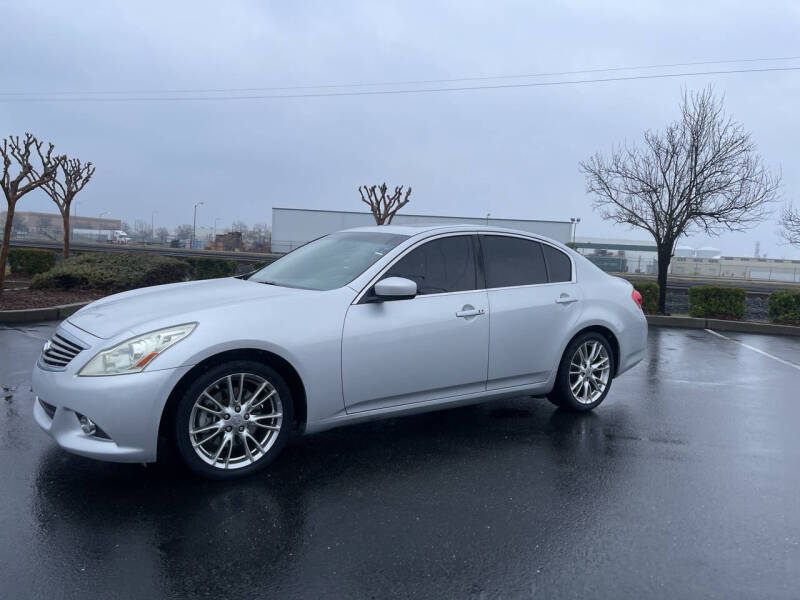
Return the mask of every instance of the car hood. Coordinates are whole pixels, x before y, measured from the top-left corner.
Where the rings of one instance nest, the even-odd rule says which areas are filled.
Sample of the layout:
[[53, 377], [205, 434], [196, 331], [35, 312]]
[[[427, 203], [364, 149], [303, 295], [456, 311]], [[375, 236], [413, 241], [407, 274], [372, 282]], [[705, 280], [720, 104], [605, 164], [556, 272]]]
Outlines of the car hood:
[[267, 300], [288, 295], [319, 293], [315, 291], [275, 286], [233, 278], [225, 278], [148, 287], [113, 295], [90, 304], [68, 318], [69, 323], [97, 337], [105, 339], [115, 336], [125, 331], [148, 331], [147, 324], [159, 322], [170, 317], [177, 324], [191, 320], [190, 314], [196, 311], [227, 307], [248, 301], [263, 299]]

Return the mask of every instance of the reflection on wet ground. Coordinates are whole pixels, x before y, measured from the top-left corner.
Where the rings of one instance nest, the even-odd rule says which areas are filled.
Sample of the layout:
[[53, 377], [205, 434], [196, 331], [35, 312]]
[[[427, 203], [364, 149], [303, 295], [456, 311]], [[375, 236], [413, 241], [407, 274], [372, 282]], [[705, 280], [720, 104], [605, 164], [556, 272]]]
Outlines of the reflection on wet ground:
[[[65, 454], [38, 430], [31, 416], [30, 367], [52, 324], [18, 330], [0, 329], [0, 383], [16, 387], [11, 400], [0, 400], [0, 478], [2, 482], [0, 576], [7, 597], [163, 597], [214, 596], [471, 598], [548, 596], [795, 597], [800, 585], [800, 518], [796, 506], [800, 491], [800, 405], [797, 394], [800, 372], [736, 344], [701, 331], [652, 329], [648, 360], [614, 383], [610, 398], [594, 414], [574, 415], [556, 410], [545, 400], [523, 398], [349, 427], [294, 441], [266, 474], [225, 485], [191, 479], [171, 460], [152, 466], [104, 464]], [[800, 340], [781, 339], [771, 351], [790, 362], [800, 362]], [[758, 348], [771, 338], [736, 337]]]

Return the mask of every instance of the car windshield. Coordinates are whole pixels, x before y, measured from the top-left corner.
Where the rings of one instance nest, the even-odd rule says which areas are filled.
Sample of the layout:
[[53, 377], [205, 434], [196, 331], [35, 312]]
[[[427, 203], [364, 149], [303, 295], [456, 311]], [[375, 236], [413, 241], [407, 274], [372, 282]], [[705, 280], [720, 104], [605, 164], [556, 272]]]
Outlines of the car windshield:
[[250, 276], [248, 280], [281, 286], [320, 290], [327, 290], [341, 287], [349, 283], [409, 236], [378, 232], [339, 232], [318, 239], [296, 249]]

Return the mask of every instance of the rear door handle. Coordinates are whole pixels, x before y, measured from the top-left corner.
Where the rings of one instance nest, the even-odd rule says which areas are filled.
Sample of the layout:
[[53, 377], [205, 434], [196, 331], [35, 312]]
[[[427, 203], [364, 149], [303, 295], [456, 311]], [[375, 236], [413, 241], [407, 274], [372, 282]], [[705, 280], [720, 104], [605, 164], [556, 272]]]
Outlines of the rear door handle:
[[484, 309], [465, 308], [456, 312], [456, 317], [463, 318], [482, 315], [486, 313]]
[[559, 304], [569, 304], [575, 302], [576, 302], [580, 299], [574, 298], [567, 295], [562, 295], [562, 296], [556, 299], [555, 302]]

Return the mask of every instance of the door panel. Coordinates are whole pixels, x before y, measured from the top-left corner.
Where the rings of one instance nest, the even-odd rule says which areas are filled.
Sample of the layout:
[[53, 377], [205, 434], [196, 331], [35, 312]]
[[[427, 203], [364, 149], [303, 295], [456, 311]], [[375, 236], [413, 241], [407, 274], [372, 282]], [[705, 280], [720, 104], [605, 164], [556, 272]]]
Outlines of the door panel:
[[342, 347], [342, 369], [343, 391], [347, 412], [354, 412], [415, 402], [420, 402], [485, 390], [488, 359], [489, 323], [487, 292], [482, 290], [456, 293], [417, 296], [415, 299], [353, 305], [349, 308], [344, 325]]
[[561, 349], [581, 310], [581, 294], [579, 286], [572, 282], [572, 264], [570, 258], [560, 250], [549, 244], [523, 237], [494, 234], [480, 235], [480, 240], [486, 273], [491, 319], [490, 350], [487, 389], [496, 389], [538, 383], [546, 380], [559, 363]]
[[579, 314], [581, 307], [579, 286], [574, 283], [560, 283], [488, 290], [491, 322], [489, 369], [487, 389], [496, 389], [545, 381], [559, 362], [561, 349]]

